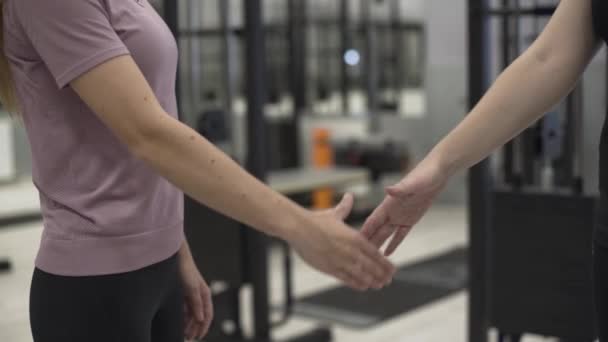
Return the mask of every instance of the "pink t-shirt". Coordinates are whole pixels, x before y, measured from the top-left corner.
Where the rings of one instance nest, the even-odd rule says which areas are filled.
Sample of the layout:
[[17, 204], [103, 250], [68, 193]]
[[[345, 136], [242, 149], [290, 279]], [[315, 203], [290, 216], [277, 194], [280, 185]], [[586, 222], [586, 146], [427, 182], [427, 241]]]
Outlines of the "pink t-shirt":
[[97, 65], [117, 56], [130, 54], [145, 76], [166, 112], [176, 118], [175, 80], [178, 56], [175, 40], [162, 19], [146, 0], [5, 0], [4, 9], [5, 51], [10, 62], [33, 157], [33, 180], [39, 190], [44, 224], [44, 228], [36, 266], [44, 271], [57, 275], [78, 276], [122, 273], [138, 269], [166, 259], [177, 252], [183, 240], [183, 198], [181, 192], [130, 153], [69, 86], [70, 82]]

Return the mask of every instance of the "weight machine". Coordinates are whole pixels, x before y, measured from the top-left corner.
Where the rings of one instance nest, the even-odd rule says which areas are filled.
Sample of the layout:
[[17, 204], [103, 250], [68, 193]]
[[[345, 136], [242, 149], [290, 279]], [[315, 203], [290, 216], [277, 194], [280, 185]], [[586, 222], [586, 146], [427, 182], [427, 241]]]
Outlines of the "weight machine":
[[[244, 341], [267, 342], [274, 341], [271, 336], [272, 329], [278, 325], [285, 323], [290, 317], [293, 300], [291, 277], [291, 261], [288, 248], [284, 245], [285, 285], [286, 292], [283, 318], [275, 323], [271, 319], [271, 310], [269, 301], [268, 264], [269, 238], [251, 229], [244, 228], [240, 224], [201, 205], [186, 197], [185, 206], [185, 228], [195, 261], [210, 284], [216, 308], [215, 321], [205, 341], [215, 342]], [[268, 145], [264, 108], [267, 96], [266, 50], [265, 31], [263, 24], [261, 0], [242, 0], [245, 16], [245, 26], [242, 30], [245, 39], [247, 111], [248, 153], [246, 165], [249, 172], [261, 180], [265, 180], [268, 172]], [[165, 19], [178, 41], [184, 36], [194, 36], [205, 34], [204, 32], [181, 32], [179, 25], [179, 1], [167, 0], [163, 3]], [[244, 288], [251, 288], [253, 300], [253, 336], [246, 336], [240, 317], [242, 306], [240, 294]], [[289, 341], [293, 342], [327, 342], [331, 340], [331, 331], [327, 328], [321, 327]], [[228, 0], [219, 0], [222, 4], [222, 15], [227, 16]], [[222, 25], [224, 34], [232, 30], [227, 26], [225, 16]], [[295, 10], [300, 0], [291, 0], [290, 8]], [[293, 36], [303, 34], [292, 27], [289, 31]], [[292, 80], [293, 84], [301, 77], [296, 74]], [[301, 103], [303, 99], [296, 101]]]
[[[580, 83], [565, 102], [534, 127], [527, 130], [507, 145], [497, 159], [503, 161], [498, 167], [488, 159], [475, 166], [469, 174], [470, 270], [468, 331], [470, 342], [487, 342], [490, 328], [498, 329], [500, 341], [518, 342], [525, 333], [556, 337], [563, 340], [586, 342], [594, 340], [591, 276], [591, 245], [597, 197], [583, 193], [582, 162], [582, 87]], [[489, 0], [469, 0], [469, 107], [475, 106], [491, 83], [493, 50], [499, 52], [501, 68], [505, 67], [521, 53], [521, 22], [524, 18], [535, 19], [534, 26], [538, 27], [540, 18], [549, 18], [555, 10], [555, 6], [540, 6], [536, 1], [526, 7], [522, 7], [519, 0], [501, 0], [498, 8], [491, 6]], [[499, 45], [492, 46], [490, 34], [493, 23], [501, 23]]]

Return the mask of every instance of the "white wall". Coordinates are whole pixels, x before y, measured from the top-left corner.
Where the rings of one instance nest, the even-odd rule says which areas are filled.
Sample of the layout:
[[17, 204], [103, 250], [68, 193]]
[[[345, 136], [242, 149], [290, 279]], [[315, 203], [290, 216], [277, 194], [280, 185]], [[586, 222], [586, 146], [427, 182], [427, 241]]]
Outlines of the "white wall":
[[[448, 2], [443, 0], [425, 0], [424, 5], [424, 15], [427, 32], [427, 62], [425, 78], [428, 102], [428, 121], [427, 150], [429, 149], [462, 120], [467, 111], [467, 62], [468, 58], [467, 33], [467, 0], [452, 0]], [[464, 174], [456, 177], [450, 184], [442, 196], [442, 200], [448, 202], [464, 202], [466, 198], [466, 178]]]

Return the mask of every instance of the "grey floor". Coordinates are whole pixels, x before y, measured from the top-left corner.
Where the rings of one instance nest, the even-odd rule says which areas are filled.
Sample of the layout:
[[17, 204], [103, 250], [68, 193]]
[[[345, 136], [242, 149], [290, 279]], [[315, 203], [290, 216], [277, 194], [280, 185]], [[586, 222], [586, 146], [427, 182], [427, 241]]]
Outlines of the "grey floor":
[[[32, 342], [27, 315], [29, 283], [42, 228], [40, 222], [27, 224], [0, 229], [0, 258], [9, 257], [14, 265], [14, 272], [0, 275], [0, 342]], [[462, 292], [411, 313], [404, 315], [368, 330], [353, 330], [334, 326], [333, 331], [336, 342], [387, 342], [404, 341], [427, 342], [464, 342], [466, 338], [466, 318], [467, 294]], [[392, 259], [398, 264], [414, 261], [467, 243], [465, 208], [452, 206], [436, 206], [411, 234]], [[313, 271], [296, 258], [295, 267], [295, 291], [298, 297], [335, 285], [337, 281]], [[18, 207], [33, 207], [32, 202], [36, 199], [34, 189], [27, 185], [7, 191], [0, 188], [0, 203], [20, 203]], [[290, 323], [275, 332], [275, 338], [280, 339], [295, 335], [323, 322], [302, 318], [293, 318]], [[274, 303], [281, 303], [281, 296], [280, 260], [274, 254], [271, 259], [271, 269], [272, 299]], [[246, 329], [251, 326], [250, 308], [245, 307], [242, 315]], [[524, 342], [549, 341], [551, 340], [533, 336], [525, 338]], [[247, 301], [248, 294], [245, 290], [242, 297]], [[496, 340], [494, 336], [490, 340]]]

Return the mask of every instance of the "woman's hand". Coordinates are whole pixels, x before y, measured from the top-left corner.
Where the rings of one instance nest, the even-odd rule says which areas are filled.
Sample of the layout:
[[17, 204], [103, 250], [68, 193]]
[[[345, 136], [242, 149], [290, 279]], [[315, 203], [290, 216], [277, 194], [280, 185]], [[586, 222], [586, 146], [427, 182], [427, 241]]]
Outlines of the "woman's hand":
[[448, 180], [448, 175], [433, 158], [428, 158], [420, 164], [399, 183], [386, 189], [387, 195], [383, 201], [366, 220], [362, 230], [363, 235], [373, 243], [377, 248], [381, 248], [389, 237], [394, 236], [385, 251], [385, 255], [389, 256], [393, 253], [413, 227], [423, 216], [429, 208]]
[[181, 279], [184, 291], [185, 334], [186, 340], [201, 339], [207, 334], [213, 319], [213, 311], [212, 294], [206, 282], [198, 270], [188, 250], [187, 252], [180, 251], [179, 265]]
[[309, 264], [322, 272], [335, 276], [351, 288], [362, 291], [372, 288], [379, 289], [390, 283], [395, 272], [395, 267], [368, 241], [360, 234], [342, 222], [349, 215], [353, 205], [353, 198], [352, 194], [347, 194], [336, 208], [320, 212], [310, 212], [303, 227], [297, 229], [295, 234], [287, 239], [296, 252]]

